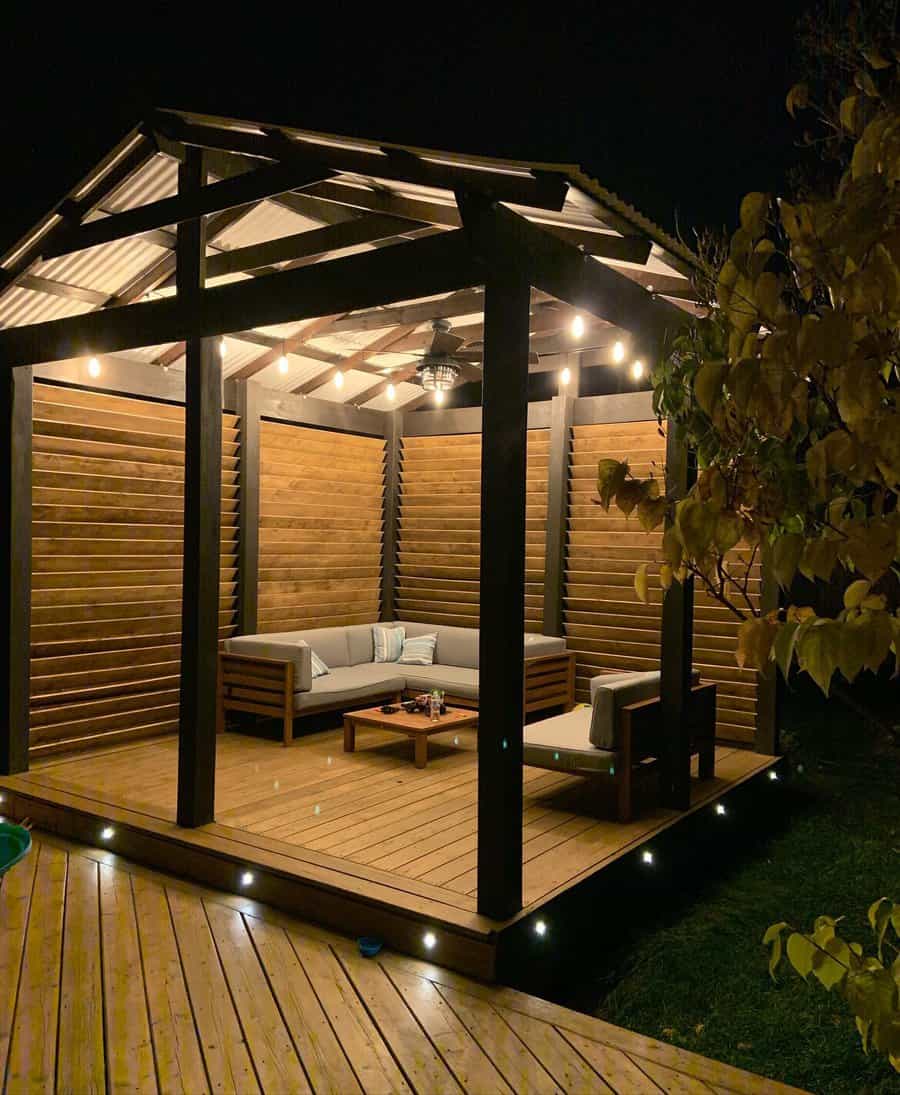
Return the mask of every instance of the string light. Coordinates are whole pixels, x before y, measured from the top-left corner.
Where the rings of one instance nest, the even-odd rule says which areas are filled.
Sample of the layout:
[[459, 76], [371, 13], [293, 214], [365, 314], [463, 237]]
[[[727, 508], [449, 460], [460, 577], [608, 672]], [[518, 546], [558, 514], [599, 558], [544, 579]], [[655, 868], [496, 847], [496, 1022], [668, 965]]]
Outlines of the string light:
[[288, 357], [283, 353], [278, 360], [278, 366], [279, 372], [283, 375], [288, 373], [289, 367]]
[[101, 366], [99, 360], [95, 357], [91, 357], [88, 362], [88, 372], [91, 377], [95, 378], [100, 376], [101, 370]]
[[343, 372], [339, 371], [334, 375], [334, 384], [337, 389], [341, 389], [344, 384], [344, 376]]
[[394, 384], [388, 384], [386, 391], [387, 399], [392, 402], [396, 399], [396, 390]]
[[435, 404], [439, 406], [443, 404], [445, 399], [445, 393], [443, 389], [436, 389], [434, 392], [434, 400]]
[[583, 318], [580, 314], [576, 314], [572, 319], [571, 328], [571, 334], [574, 339], [579, 339], [583, 336], [585, 329], [585, 323]]
[[225, 337], [224, 336], [219, 339], [219, 352], [222, 359], [226, 358], [227, 349]]
[[613, 346], [612, 351], [612, 359], [614, 363], [621, 364], [625, 357], [626, 350], [623, 341], [616, 341]]
[[638, 381], [643, 377], [645, 369], [644, 363], [640, 360], [633, 361], [631, 368], [631, 375], [634, 380]]
[[571, 377], [571, 373], [570, 368], [566, 367], [561, 370], [559, 375], [560, 385], [566, 386], [570, 383]]

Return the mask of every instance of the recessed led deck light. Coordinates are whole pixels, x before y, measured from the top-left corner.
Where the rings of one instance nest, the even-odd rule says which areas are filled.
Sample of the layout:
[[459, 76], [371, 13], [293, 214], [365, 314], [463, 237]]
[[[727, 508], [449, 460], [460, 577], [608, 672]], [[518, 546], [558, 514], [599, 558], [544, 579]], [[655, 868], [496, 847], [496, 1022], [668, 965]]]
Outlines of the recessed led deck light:
[[546, 936], [548, 928], [546, 921], [542, 919], [537, 919], [534, 924], [534, 933], [540, 937]]
[[436, 946], [437, 940], [435, 933], [431, 931], [427, 931], [423, 937], [423, 943], [427, 950], [431, 950]]
[[727, 813], [725, 805], [721, 803], [717, 803], [715, 807], [715, 811], [718, 816], [723, 816]]
[[642, 861], [644, 864], [651, 865], [654, 863], [654, 855], [652, 851], [648, 850], [644, 850], [642, 854]]
[[246, 888], [252, 885], [254, 881], [254, 874], [248, 870], [242, 873], [240, 880], [240, 884], [242, 888]]
[[115, 834], [115, 829], [111, 826], [106, 826], [101, 830], [100, 835], [100, 839], [104, 841], [108, 841], [112, 839]]
[[770, 769], [768, 773], [768, 779], [771, 781], [777, 781], [779, 777], [777, 772], [773, 769]]

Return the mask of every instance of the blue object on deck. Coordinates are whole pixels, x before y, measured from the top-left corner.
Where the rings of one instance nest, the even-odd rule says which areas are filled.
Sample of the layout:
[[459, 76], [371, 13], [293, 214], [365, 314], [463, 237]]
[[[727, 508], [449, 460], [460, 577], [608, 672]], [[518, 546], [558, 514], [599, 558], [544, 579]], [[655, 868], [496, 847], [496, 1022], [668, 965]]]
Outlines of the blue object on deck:
[[357, 941], [359, 952], [364, 957], [370, 958], [374, 957], [379, 953], [383, 946], [383, 942], [379, 939], [374, 937], [360, 937]]
[[0, 877], [27, 854], [31, 846], [31, 836], [29, 831], [21, 826], [6, 822], [0, 822]]

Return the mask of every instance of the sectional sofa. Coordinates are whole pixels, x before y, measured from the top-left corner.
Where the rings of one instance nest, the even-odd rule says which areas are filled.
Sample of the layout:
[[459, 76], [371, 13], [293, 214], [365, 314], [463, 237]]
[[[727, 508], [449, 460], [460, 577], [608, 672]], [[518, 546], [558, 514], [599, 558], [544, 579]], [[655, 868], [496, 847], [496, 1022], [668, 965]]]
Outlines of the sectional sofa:
[[[445, 692], [448, 704], [477, 708], [479, 683], [479, 629], [397, 621], [391, 626], [404, 627], [407, 637], [437, 634], [433, 665], [407, 665], [396, 662], [375, 662], [372, 624], [231, 637], [220, 654], [219, 693], [219, 720], [222, 727], [228, 711], [243, 711], [281, 719], [285, 745], [293, 739], [293, 718], [309, 714], [369, 706], [379, 701], [438, 688]], [[569, 710], [574, 700], [574, 653], [566, 651], [564, 638], [528, 633], [524, 634], [525, 713], [556, 708]], [[326, 675], [313, 677], [313, 652], [329, 667]]]

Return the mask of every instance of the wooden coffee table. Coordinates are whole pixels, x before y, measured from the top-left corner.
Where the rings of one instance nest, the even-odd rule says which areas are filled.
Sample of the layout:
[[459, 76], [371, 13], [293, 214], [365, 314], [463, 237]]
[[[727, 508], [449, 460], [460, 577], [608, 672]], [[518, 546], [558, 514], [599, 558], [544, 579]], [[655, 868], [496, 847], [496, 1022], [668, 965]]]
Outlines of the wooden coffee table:
[[384, 714], [379, 707], [349, 712], [344, 715], [344, 752], [355, 752], [355, 738], [357, 725], [370, 726], [405, 735], [414, 741], [415, 766], [421, 769], [426, 767], [429, 735], [477, 725], [478, 710], [447, 707], [446, 712], [436, 722], [432, 722], [429, 714], [405, 712], [402, 708], [394, 714]]

